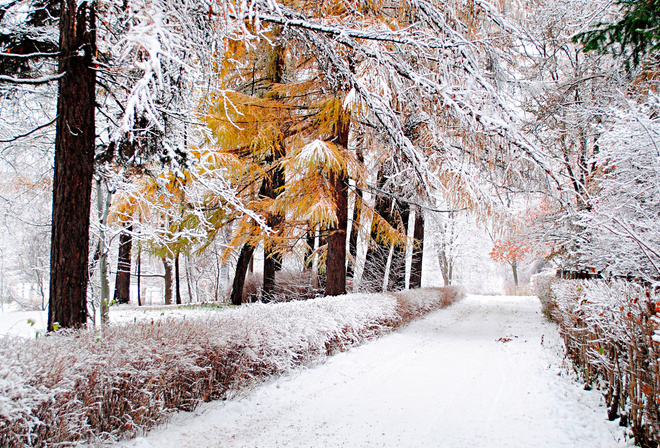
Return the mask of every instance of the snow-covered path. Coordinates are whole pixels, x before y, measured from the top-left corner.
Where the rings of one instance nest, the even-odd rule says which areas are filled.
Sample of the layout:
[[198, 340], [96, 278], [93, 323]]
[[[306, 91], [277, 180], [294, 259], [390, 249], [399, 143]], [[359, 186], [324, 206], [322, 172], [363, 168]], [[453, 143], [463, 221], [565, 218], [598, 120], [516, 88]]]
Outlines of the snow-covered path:
[[165, 427], [153, 431], [146, 437], [118, 444], [127, 447], [191, 447], [495, 447], [604, 447], [625, 446], [618, 425], [607, 421], [598, 391], [586, 392], [569, 378], [559, 375], [558, 338], [554, 325], [547, 323], [541, 313], [538, 299], [531, 297], [501, 297], [469, 296], [461, 302], [432, 314], [400, 331], [331, 358], [326, 363], [268, 383], [238, 399], [204, 405], [195, 413], [180, 413]]

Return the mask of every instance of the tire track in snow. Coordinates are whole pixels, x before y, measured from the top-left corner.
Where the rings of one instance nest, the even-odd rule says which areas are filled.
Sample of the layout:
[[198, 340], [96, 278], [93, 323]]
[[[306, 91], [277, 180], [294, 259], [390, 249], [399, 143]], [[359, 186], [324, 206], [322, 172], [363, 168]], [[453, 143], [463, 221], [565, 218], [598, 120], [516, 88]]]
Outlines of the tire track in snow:
[[159, 447], [376, 447], [614, 447], [627, 445], [617, 441], [621, 433], [615, 424], [606, 421], [606, 413], [597, 391], [586, 392], [568, 377], [560, 376], [561, 349], [554, 325], [544, 321], [537, 298], [469, 296], [452, 307], [435, 312], [400, 331], [333, 357], [323, 364], [271, 382], [235, 400], [203, 405], [196, 413], [178, 413], [167, 426], [153, 431], [149, 436], [117, 445], [124, 447], [152, 448]]

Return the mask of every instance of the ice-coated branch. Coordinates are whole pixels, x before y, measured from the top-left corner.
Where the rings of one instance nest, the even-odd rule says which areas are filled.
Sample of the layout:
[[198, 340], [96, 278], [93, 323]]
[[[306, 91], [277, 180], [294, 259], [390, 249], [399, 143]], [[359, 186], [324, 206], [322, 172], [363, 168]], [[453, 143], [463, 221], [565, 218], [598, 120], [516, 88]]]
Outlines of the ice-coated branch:
[[4, 75], [0, 75], [0, 82], [12, 84], [37, 85], [45, 84], [57, 81], [65, 76], [66, 72], [54, 75], [35, 78], [20, 78]]

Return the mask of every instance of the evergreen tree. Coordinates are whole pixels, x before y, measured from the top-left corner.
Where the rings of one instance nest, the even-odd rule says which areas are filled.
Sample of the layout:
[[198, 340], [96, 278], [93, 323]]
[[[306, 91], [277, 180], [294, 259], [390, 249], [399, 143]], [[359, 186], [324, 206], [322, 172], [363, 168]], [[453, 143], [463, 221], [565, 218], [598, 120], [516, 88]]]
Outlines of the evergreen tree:
[[593, 30], [578, 34], [574, 39], [584, 45], [584, 51], [610, 52], [616, 57], [621, 57], [627, 67], [639, 65], [644, 57], [657, 51], [660, 47], [660, 0], [616, 0], [615, 5], [619, 7], [622, 14], [620, 19], [611, 23], [598, 23]]

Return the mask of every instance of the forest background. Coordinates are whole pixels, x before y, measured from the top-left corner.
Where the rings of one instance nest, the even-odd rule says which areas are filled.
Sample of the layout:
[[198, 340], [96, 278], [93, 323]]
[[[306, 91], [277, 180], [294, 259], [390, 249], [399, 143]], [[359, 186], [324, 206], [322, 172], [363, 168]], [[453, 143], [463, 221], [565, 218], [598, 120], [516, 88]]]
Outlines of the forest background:
[[[482, 276], [479, 267], [460, 262], [469, 247], [489, 247], [491, 258], [509, 268], [511, 283], [518, 284], [518, 265], [539, 260], [573, 276], [625, 277], [653, 285], [660, 277], [657, 120], [657, 38], [653, 33], [658, 8], [655, 2], [566, 1], [368, 2], [189, 2], [181, 1], [65, 2], [4, 0], [0, 6], [0, 112], [2, 239], [0, 258], [0, 290], [3, 302], [32, 300], [49, 309], [49, 329], [107, 320], [107, 304], [146, 298], [134, 279], [163, 285], [165, 303], [230, 299], [235, 305], [256, 298], [264, 301], [361, 291], [396, 290], [420, 285], [423, 243], [435, 245], [444, 284]], [[258, 280], [248, 280], [255, 253], [261, 254], [263, 273]], [[424, 227], [433, 228], [434, 241], [424, 241]]]

